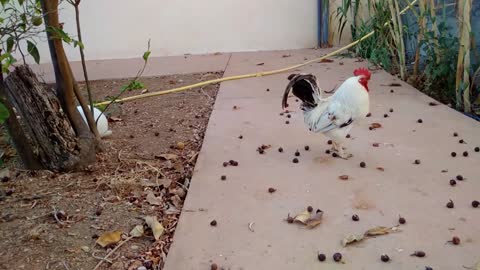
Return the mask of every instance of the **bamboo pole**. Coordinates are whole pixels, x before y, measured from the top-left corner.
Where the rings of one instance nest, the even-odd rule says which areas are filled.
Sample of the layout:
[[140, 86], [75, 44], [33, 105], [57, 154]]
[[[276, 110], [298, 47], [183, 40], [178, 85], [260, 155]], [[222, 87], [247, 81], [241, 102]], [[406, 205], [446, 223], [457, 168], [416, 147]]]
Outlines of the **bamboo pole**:
[[458, 12], [459, 32], [459, 42], [460, 40], [456, 76], [456, 105], [457, 109], [461, 109], [463, 103], [464, 112], [471, 113], [470, 94], [470, 62], [471, 30], [471, 0], [459, 0]]

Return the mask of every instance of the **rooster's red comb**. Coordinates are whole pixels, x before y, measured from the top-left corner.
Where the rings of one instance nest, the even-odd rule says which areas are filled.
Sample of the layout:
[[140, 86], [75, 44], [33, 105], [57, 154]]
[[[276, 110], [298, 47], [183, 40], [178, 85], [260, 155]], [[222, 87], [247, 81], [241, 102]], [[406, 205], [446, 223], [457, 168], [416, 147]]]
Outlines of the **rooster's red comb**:
[[359, 68], [354, 70], [354, 75], [357, 76], [364, 75], [367, 79], [368, 80], [370, 79], [371, 75], [371, 74], [368, 69], [364, 68]]

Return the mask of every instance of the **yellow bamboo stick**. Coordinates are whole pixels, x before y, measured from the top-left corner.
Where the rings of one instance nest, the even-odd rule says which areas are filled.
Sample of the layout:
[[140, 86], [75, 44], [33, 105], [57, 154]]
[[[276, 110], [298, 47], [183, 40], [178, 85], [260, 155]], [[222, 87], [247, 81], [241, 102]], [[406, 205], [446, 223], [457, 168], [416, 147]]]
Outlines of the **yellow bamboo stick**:
[[[248, 74], [226, 77], [210, 80], [189, 85], [168, 90], [148, 93], [137, 95], [116, 100], [115, 103], [125, 102], [145, 98], [174, 93], [208, 85], [222, 82], [242, 79], [266, 76], [282, 73], [287, 71], [292, 70], [317, 62], [321, 61], [338, 54], [353, 47], [373, 35], [376, 31], [372, 31], [359, 39], [334, 51], [327, 54], [323, 56], [292, 66], [280, 69], [269, 71]], [[403, 14], [412, 7], [419, 0], [412, 0], [399, 14]], [[95, 106], [99, 106], [106, 105], [113, 101], [104, 101], [95, 104]], [[388, 27], [388, 22], [384, 24]]]

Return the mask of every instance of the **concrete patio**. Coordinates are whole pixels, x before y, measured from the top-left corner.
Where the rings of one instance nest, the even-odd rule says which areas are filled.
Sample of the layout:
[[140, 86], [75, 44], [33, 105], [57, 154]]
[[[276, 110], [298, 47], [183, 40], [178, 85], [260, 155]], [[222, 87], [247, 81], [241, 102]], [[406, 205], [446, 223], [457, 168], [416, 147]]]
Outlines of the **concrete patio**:
[[[281, 98], [290, 73], [222, 83], [209, 124], [184, 207], [166, 263], [166, 270], [209, 269], [212, 262], [225, 269], [421, 269], [429, 266], [438, 269], [459, 269], [473, 265], [479, 260], [480, 236], [480, 211], [471, 207], [471, 200], [480, 199], [478, 173], [480, 154], [473, 151], [474, 147], [480, 145], [480, 124], [443, 105], [429, 106], [432, 99], [383, 71], [373, 73], [370, 85], [372, 117], [352, 130], [348, 148], [355, 156], [347, 161], [333, 158], [324, 153], [329, 147], [324, 136], [309, 133], [304, 124], [296, 102], [291, 100], [292, 119], [281, 116]], [[326, 52], [321, 50], [303, 50], [286, 52], [236, 53], [223, 57], [226, 76], [279, 68], [317, 57]], [[316, 63], [300, 70], [316, 74], [323, 89], [329, 90], [351, 75], [355, 67], [367, 66], [367, 62], [357, 62], [353, 59], [335, 58], [333, 63]], [[407, 223], [400, 226], [401, 231], [361, 242], [345, 248], [341, 246], [341, 239], [350, 234], [361, 234], [374, 226], [397, 226], [399, 214], [406, 218]], [[284, 221], [288, 213], [294, 215], [304, 210], [309, 205], [324, 210], [323, 223], [311, 230]], [[468, 179], [451, 188], [449, 180], [459, 174]], [[345, 264], [332, 262], [333, 252], [342, 252]], [[455, 235], [463, 240], [458, 247], [445, 243]], [[273, 145], [261, 156], [255, 149], [262, 144]], [[421, 258], [409, 256], [414, 250], [424, 250], [428, 256]], [[222, 163], [231, 159], [238, 161], [239, 167], [223, 167]], [[384, 127], [370, 132], [368, 125], [375, 121]], [[327, 254], [327, 260], [322, 263], [317, 260], [317, 251]], [[291, 163], [297, 148], [301, 154], [299, 164]], [[379, 260], [382, 253], [388, 254], [392, 260], [386, 264]], [[449, 209], [444, 206], [451, 198], [455, 203], [455, 209]], [[360, 222], [351, 221], [352, 213], [360, 216]], [[349, 175], [350, 179], [346, 181], [339, 180], [339, 175]], [[401, 87], [384, 86], [393, 82], [401, 83]], [[270, 186], [278, 190], [272, 194], [266, 192]], [[367, 168], [359, 168], [360, 161], [366, 162]], [[212, 220], [218, 221], [217, 227], [209, 226]], [[459, 154], [454, 159], [450, 155], [452, 150]], [[221, 174], [228, 176], [226, 181], [220, 181]], [[420, 165], [413, 165], [415, 159], [422, 160]], [[468, 144], [459, 144], [458, 139], [464, 139]], [[464, 151], [469, 151], [469, 157], [462, 157]], [[247, 226], [254, 221], [253, 232]], [[303, 149], [305, 145], [310, 145], [310, 152]], [[283, 147], [284, 153], [277, 152], [278, 147]], [[204, 56], [208, 60], [220, 56]], [[460, 137], [453, 137], [453, 132], [458, 132]], [[379, 147], [373, 147], [372, 143], [380, 143]], [[420, 117], [424, 123], [416, 123]], [[283, 58], [286, 53], [292, 57]]]
[[[480, 211], [471, 207], [471, 200], [480, 200], [478, 173], [480, 154], [473, 151], [475, 146], [480, 146], [480, 124], [445, 105], [429, 106], [432, 99], [384, 71], [375, 71], [370, 82], [371, 108], [372, 116], [353, 128], [347, 147], [355, 156], [347, 161], [334, 158], [324, 153], [330, 146], [322, 135], [309, 133], [294, 98], [290, 100], [291, 119], [281, 115], [281, 99], [290, 73], [222, 83], [210, 120], [184, 207], [166, 263], [165, 270], [209, 269], [212, 263], [230, 270], [253, 269], [423, 269], [428, 265], [436, 269], [461, 269], [475, 264], [480, 258]], [[294, 50], [151, 58], [144, 76], [153, 76], [195, 72], [224, 71], [226, 76], [278, 69], [321, 56], [329, 50]], [[352, 75], [353, 69], [369, 65], [356, 59], [334, 58], [332, 63], [316, 63], [295, 71], [316, 74], [323, 90], [330, 90]], [[141, 59], [88, 61], [90, 79], [108, 79], [134, 76], [142, 63]], [[401, 231], [371, 239], [343, 248], [340, 241], [349, 234], [361, 234], [375, 226], [397, 226], [399, 214], [407, 219], [407, 224], [399, 226]], [[324, 211], [323, 223], [311, 230], [297, 224], [287, 224], [285, 217], [302, 212], [309, 205]], [[35, 68], [48, 82], [53, 79], [49, 64]], [[468, 179], [451, 188], [448, 181], [459, 173]], [[336, 263], [331, 259], [334, 252], [343, 253], [344, 264]], [[238, 167], [223, 167], [221, 163], [232, 159], [240, 162]], [[81, 65], [74, 62], [72, 66], [77, 79], [81, 79]], [[428, 256], [421, 258], [409, 256], [414, 250], [424, 250]], [[457, 235], [462, 241], [458, 247], [445, 242]], [[261, 144], [272, 145], [263, 156], [256, 150]], [[392, 259], [387, 265], [379, 260], [384, 252]], [[375, 121], [384, 127], [371, 131], [367, 127]], [[301, 153], [298, 164], [291, 163], [297, 148]], [[316, 255], [319, 251], [327, 255], [326, 262], [319, 262]], [[455, 202], [454, 210], [444, 207], [450, 198]], [[351, 221], [352, 213], [360, 216], [360, 222]], [[340, 180], [339, 175], [349, 175], [349, 181]], [[386, 86], [392, 82], [401, 83], [400, 87]], [[272, 194], [267, 191], [270, 186], [278, 190]], [[219, 222], [216, 227], [209, 226], [212, 220]], [[366, 169], [359, 166], [361, 161], [367, 162]], [[228, 176], [226, 181], [220, 181], [221, 174]], [[420, 165], [413, 165], [415, 159], [422, 161]], [[458, 155], [454, 158], [449, 155], [453, 150]], [[468, 151], [469, 157], [461, 156], [464, 151]], [[285, 150], [282, 154], [277, 151], [280, 146]], [[467, 144], [458, 144], [462, 138]], [[247, 227], [253, 222], [252, 231]], [[309, 151], [304, 150], [305, 145], [310, 147]]]

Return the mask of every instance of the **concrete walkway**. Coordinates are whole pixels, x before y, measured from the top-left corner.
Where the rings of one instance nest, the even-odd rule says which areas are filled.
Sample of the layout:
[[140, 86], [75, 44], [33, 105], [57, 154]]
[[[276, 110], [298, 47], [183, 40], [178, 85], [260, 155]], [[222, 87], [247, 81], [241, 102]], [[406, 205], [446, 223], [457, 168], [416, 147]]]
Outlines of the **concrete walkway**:
[[[280, 116], [281, 98], [289, 73], [266, 77], [222, 83], [210, 121], [185, 204], [166, 263], [166, 270], [210, 269], [212, 261], [225, 269], [369, 269], [425, 269], [426, 265], [438, 269], [463, 269], [462, 266], [471, 266], [480, 259], [480, 209], [471, 208], [471, 200], [480, 200], [480, 183], [479, 179], [480, 153], [473, 152], [474, 146], [480, 145], [480, 124], [445, 106], [428, 106], [433, 100], [383, 71], [374, 72], [370, 85], [372, 117], [352, 130], [352, 137], [347, 146], [355, 156], [350, 160], [334, 159], [324, 153], [329, 147], [324, 136], [309, 133], [304, 124], [296, 102], [291, 99], [292, 119]], [[224, 76], [279, 68], [321, 55], [326, 51], [305, 50], [289, 52], [233, 53]], [[322, 88], [329, 90], [351, 75], [354, 68], [368, 65], [351, 59], [335, 59], [334, 63], [317, 63], [301, 70], [318, 76]], [[340, 245], [342, 238], [350, 234], [361, 234], [374, 226], [396, 226], [400, 214], [407, 219], [407, 224], [400, 226], [401, 232], [378, 237], [345, 248]], [[293, 215], [304, 210], [309, 205], [325, 211], [322, 224], [311, 230], [284, 221], [288, 213]], [[468, 179], [451, 188], [449, 180], [459, 174]], [[334, 252], [342, 252], [345, 264], [334, 263], [331, 257]], [[456, 234], [462, 241], [458, 247], [445, 243]], [[272, 144], [263, 156], [257, 153], [256, 148], [263, 144]], [[221, 163], [232, 159], [240, 162], [238, 167], [223, 167]], [[409, 256], [414, 250], [424, 250], [428, 256], [421, 258]], [[373, 131], [368, 130], [368, 123], [379, 122], [384, 127]], [[317, 260], [317, 251], [327, 254], [327, 260], [322, 263]], [[382, 253], [387, 253], [392, 260], [386, 264], [379, 260]], [[298, 148], [301, 154], [299, 164], [293, 164], [294, 153]], [[455, 209], [444, 207], [450, 198], [455, 202]], [[352, 222], [351, 214], [359, 214], [360, 222]], [[349, 175], [350, 179], [346, 181], [339, 180], [339, 175]], [[383, 86], [398, 81], [402, 87]], [[272, 194], [266, 192], [270, 186], [278, 190]], [[219, 223], [215, 228], [209, 225], [213, 219]], [[366, 162], [367, 168], [359, 168], [360, 161]], [[220, 181], [221, 174], [228, 176], [226, 181]], [[310, 152], [303, 151], [305, 145], [310, 145]], [[449, 156], [452, 151], [458, 152], [456, 158]], [[422, 160], [420, 165], [413, 165], [415, 159]], [[468, 144], [458, 144], [459, 139], [464, 139]], [[469, 151], [469, 157], [461, 156], [464, 151]], [[247, 226], [254, 221], [253, 232]], [[286, 53], [291, 53], [292, 57], [282, 58]], [[284, 153], [277, 152], [278, 147], [283, 147]], [[380, 147], [372, 147], [372, 143], [379, 143]], [[453, 137], [453, 132], [458, 132], [459, 137]], [[420, 117], [424, 123], [416, 123]]]

